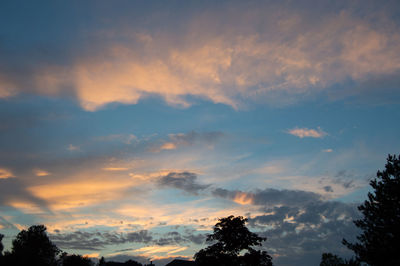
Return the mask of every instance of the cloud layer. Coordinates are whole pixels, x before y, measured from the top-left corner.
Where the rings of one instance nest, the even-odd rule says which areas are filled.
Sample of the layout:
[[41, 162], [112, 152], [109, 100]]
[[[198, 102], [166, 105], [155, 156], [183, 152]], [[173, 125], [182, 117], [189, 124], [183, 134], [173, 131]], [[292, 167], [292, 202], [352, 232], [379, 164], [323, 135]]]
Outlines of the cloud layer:
[[[361, 97], [373, 88], [362, 88], [370, 80], [377, 80], [384, 75], [386, 82], [380, 89], [395, 89], [386, 81], [391, 80], [400, 72], [400, 42], [399, 25], [384, 13], [389, 9], [384, 9], [375, 16], [364, 16], [350, 4], [331, 10], [322, 8], [317, 15], [308, 10], [295, 5], [287, 5], [267, 2], [259, 5], [249, 4], [244, 8], [242, 4], [230, 5], [226, 3], [220, 8], [208, 10], [183, 19], [184, 24], [175, 31], [172, 23], [167, 23], [165, 32], [153, 32], [145, 28], [120, 27], [117, 23], [104, 30], [94, 29], [86, 38], [91, 50], [85, 54], [73, 54], [61, 64], [39, 60], [34, 71], [23, 65], [16, 66], [26, 72], [23, 80], [14, 74], [14, 70], [4, 65], [0, 74], [0, 97], [8, 97], [21, 93], [36, 93], [44, 95], [73, 95], [85, 110], [94, 111], [110, 103], [136, 104], [140, 99], [155, 95], [161, 96], [170, 105], [187, 106], [193, 103], [189, 96], [201, 98], [238, 108], [251, 102], [287, 104], [323, 92], [334, 95], [355, 95]], [[363, 12], [377, 7], [366, 4]], [[343, 90], [337, 91], [336, 84], [341, 84]], [[72, 47], [59, 48], [73, 51]]]

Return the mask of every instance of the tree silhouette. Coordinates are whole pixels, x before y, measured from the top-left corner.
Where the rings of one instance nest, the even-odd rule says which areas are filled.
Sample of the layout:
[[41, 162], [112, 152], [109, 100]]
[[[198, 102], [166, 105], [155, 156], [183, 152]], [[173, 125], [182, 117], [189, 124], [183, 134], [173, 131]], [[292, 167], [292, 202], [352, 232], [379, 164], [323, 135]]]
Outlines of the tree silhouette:
[[360, 266], [360, 263], [357, 261], [353, 259], [347, 260], [345, 260], [331, 253], [323, 253], [322, 256], [320, 266]]
[[60, 259], [61, 263], [62, 266], [92, 266], [93, 264], [93, 263], [89, 258], [74, 254], [70, 255], [64, 253]]
[[4, 235], [0, 234], [0, 256], [4, 255], [2, 254], [4, 247], [2, 243], [2, 238], [3, 240]]
[[99, 261], [98, 266], [106, 266], [106, 263], [104, 258], [103, 255]]
[[369, 183], [374, 190], [374, 193], [368, 193], [368, 199], [361, 205], [358, 208], [362, 213], [364, 217], [362, 219], [354, 221], [355, 225], [364, 231], [357, 237], [359, 242], [355, 243], [350, 243], [343, 238], [343, 244], [355, 252], [357, 259], [370, 265], [383, 265], [387, 266], [394, 265], [400, 265], [400, 255], [398, 245], [400, 242], [400, 162], [399, 157], [389, 155], [385, 166], [385, 170], [377, 172], [377, 177]]
[[323, 253], [322, 256], [320, 266], [340, 266], [344, 265], [344, 260], [336, 255], [334, 255], [331, 253]]
[[[244, 266], [251, 265], [272, 266], [272, 258], [264, 251], [258, 251], [252, 248], [252, 246], [261, 246], [266, 239], [258, 236], [258, 235], [249, 231], [245, 224], [247, 222], [247, 218], [230, 216], [228, 217], [219, 219], [219, 222], [214, 227], [214, 233], [207, 237], [207, 242], [217, 242], [198, 252], [194, 255], [197, 265], [209, 265], [230, 266], [239, 265]], [[243, 250], [248, 251], [243, 255], [239, 255]]]
[[19, 266], [37, 265], [46, 266], [52, 266], [56, 265], [56, 257], [61, 251], [51, 242], [46, 233], [46, 227], [43, 225], [35, 225], [26, 230], [22, 230], [16, 237], [12, 242], [12, 251], [8, 255], [8, 260], [14, 261], [12, 265]]

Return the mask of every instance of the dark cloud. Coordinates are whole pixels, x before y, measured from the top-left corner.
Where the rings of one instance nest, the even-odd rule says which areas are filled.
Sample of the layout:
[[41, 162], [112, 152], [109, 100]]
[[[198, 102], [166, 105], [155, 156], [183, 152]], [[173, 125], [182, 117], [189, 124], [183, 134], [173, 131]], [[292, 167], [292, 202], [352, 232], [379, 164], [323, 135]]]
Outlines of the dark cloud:
[[354, 181], [356, 177], [354, 173], [344, 170], [339, 170], [335, 175], [333, 181], [336, 184], [338, 184], [342, 186], [343, 188], [347, 189], [352, 188], [355, 186]]
[[[77, 231], [70, 233], [62, 233], [58, 230], [55, 230], [56, 234], [50, 234], [49, 236], [54, 243], [61, 248], [91, 250], [102, 250], [109, 245], [115, 245], [127, 243], [138, 243], [156, 245], [160, 246], [177, 244], [188, 243], [203, 244], [206, 238], [206, 234], [196, 234], [193, 232], [187, 232], [184, 234], [174, 231], [163, 234], [159, 237], [155, 237], [155, 234], [145, 230], [127, 233], [109, 232], [95, 232]], [[119, 250], [119, 252], [124, 251], [128, 251], [126, 250]]]
[[195, 173], [187, 172], [171, 172], [165, 176], [161, 177], [158, 181], [158, 183], [160, 186], [177, 188], [192, 194], [198, 194], [199, 191], [207, 188], [211, 185], [206, 185], [200, 184], [196, 182], [197, 176]]
[[322, 196], [316, 193], [296, 190], [280, 190], [267, 188], [267, 189], [250, 192], [237, 191], [218, 188], [213, 191], [213, 195], [233, 200], [236, 196], [245, 194], [250, 199], [252, 199], [251, 204], [259, 206], [258, 211], [265, 214], [254, 216], [249, 215], [249, 225], [262, 235], [268, 238], [267, 242], [263, 245], [266, 250], [271, 253], [274, 258], [274, 262], [278, 265], [318, 265], [322, 252], [331, 252], [346, 257], [351, 256], [351, 252], [340, 244], [343, 237], [354, 239], [358, 232], [352, 221], [360, 217], [356, 204], [352, 204], [334, 201], [325, 201]]
[[146, 230], [139, 230], [141, 231], [131, 232], [126, 234], [113, 232], [91, 232], [77, 231], [70, 233], [62, 233], [50, 234], [50, 238], [55, 244], [61, 248], [77, 249], [90, 250], [101, 250], [108, 245], [128, 243], [150, 243], [153, 239], [152, 235]]
[[171, 141], [172, 142], [177, 145], [192, 145], [197, 142], [201, 142], [209, 144], [213, 144], [214, 143], [224, 135], [222, 132], [207, 132], [199, 133], [195, 131], [193, 131], [186, 133], [172, 134], [169, 136]]
[[275, 260], [276, 264], [283, 265], [318, 265], [322, 252], [331, 252], [346, 257], [351, 256], [351, 252], [341, 245], [341, 241], [343, 237], [354, 239], [358, 232], [352, 221], [358, 218], [359, 214], [354, 204], [349, 204], [331, 201], [315, 201], [299, 206], [285, 206], [269, 208], [263, 208], [265, 214], [249, 218], [249, 224], [259, 230], [264, 228], [261, 234], [269, 239], [264, 246], [271, 247], [270, 253], [273, 255], [278, 255]]
[[170, 232], [163, 235], [159, 238], [154, 241], [155, 244], [163, 246], [164, 245], [170, 245], [188, 243], [193, 243], [199, 245], [204, 244], [206, 239], [206, 234], [196, 234], [193, 232], [188, 232], [184, 234], [182, 234], [176, 231], [172, 231], [174, 232]]
[[323, 189], [327, 192], [333, 192], [333, 188], [330, 186], [324, 186]]
[[0, 179], [0, 206], [6, 206], [10, 204], [10, 202], [16, 201], [21, 202], [29, 203], [38, 207], [43, 211], [50, 213], [52, 213], [48, 207], [47, 202], [35, 196], [25, 188], [24, 184], [23, 184], [16, 178], [8, 178], [4, 179]]
[[287, 190], [285, 189], [281, 190], [269, 188], [262, 190], [258, 190], [254, 192], [245, 192], [237, 190], [229, 190], [218, 188], [211, 193], [215, 196], [230, 199], [234, 199], [238, 193], [246, 194], [249, 199], [252, 199], [252, 203], [255, 205], [275, 205], [279, 204], [293, 206], [297, 206], [306, 204], [310, 202], [316, 201], [321, 199], [321, 195], [316, 193], [312, 192], [297, 190]]

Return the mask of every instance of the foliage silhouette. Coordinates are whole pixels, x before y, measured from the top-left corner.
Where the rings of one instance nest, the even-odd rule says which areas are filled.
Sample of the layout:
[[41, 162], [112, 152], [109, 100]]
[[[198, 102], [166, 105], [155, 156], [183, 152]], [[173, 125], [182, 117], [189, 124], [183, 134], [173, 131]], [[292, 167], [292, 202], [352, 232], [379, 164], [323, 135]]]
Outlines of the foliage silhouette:
[[56, 256], [60, 253], [60, 250], [51, 242], [46, 233], [46, 227], [43, 225], [35, 225], [26, 230], [22, 230], [16, 237], [12, 242], [12, 248], [11, 252], [6, 252], [2, 258], [2, 262], [4, 265], [23, 266], [39, 265], [42, 266], [53, 266], [57, 265], [57, 260]]
[[383, 265], [387, 266], [394, 265], [400, 265], [400, 254], [398, 248], [400, 241], [400, 158], [395, 155], [389, 155], [385, 166], [385, 170], [377, 172], [377, 177], [369, 183], [374, 190], [374, 193], [368, 193], [368, 199], [361, 205], [358, 208], [362, 213], [364, 217], [362, 219], [354, 221], [355, 225], [364, 231], [357, 238], [359, 242], [350, 244], [347, 240], [343, 239], [343, 244], [355, 252], [357, 260], [374, 266]]
[[[247, 222], [247, 218], [230, 216], [228, 217], [219, 219], [219, 222], [214, 227], [214, 233], [207, 237], [207, 242], [217, 242], [200, 251], [195, 254], [195, 260], [198, 265], [207, 265], [230, 266], [239, 265], [244, 266], [251, 265], [272, 266], [272, 258], [264, 251], [258, 251], [252, 248], [252, 246], [262, 246], [262, 241], [266, 241], [266, 238], [260, 237], [256, 234], [249, 231], [245, 224]], [[248, 251], [243, 255], [239, 255], [243, 250]]]
[[94, 265], [92, 261], [89, 258], [74, 254], [70, 255], [66, 254], [68, 253], [63, 253], [60, 259], [61, 265], [64, 266], [92, 266]]
[[358, 266], [362, 265], [358, 261], [353, 259], [347, 260], [345, 260], [331, 253], [323, 253], [322, 256], [320, 266]]
[[98, 266], [106, 266], [106, 263], [104, 257], [102, 256], [99, 261], [98, 264]]
[[3, 240], [4, 235], [0, 234], [0, 256], [4, 255], [2, 254], [4, 247], [2, 243], [2, 238]]

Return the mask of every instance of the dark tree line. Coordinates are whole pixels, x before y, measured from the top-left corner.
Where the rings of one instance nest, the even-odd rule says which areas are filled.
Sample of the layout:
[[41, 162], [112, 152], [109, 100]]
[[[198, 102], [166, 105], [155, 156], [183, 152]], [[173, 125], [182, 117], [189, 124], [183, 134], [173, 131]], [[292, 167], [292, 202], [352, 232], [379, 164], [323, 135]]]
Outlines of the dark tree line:
[[[272, 266], [272, 259], [266, 251], [255, 250], [254, 246], [262, 246], [262, 242], [266, 240], [254, 233], [250, 232], [245, 225], [247, 219], [240, 216], [236, 217], [230, 216], [225, 218], [221, 218], [218, 223], [214, 226], [214, 233], [208, 236], [207, 241], [215, 242], [208, 247], [199, 251], [195, 255], [195, 264], [201, 266], [252, 266], [256, 265], [265, 266]], [[94, 264], [89, 258], [74, 254], [68, 254], [60, 250], [48, 237], [46, 231], [46, 227], [42, 225], [35, 225], [27, 229], [20, 232], [12, 242], [12, 249], [2, 254], [3, 247], [1, 243], [2, 235], [0, 235], [0, 265], [27, 266], [94, 266]], [[141, 266], [143, 265], [133, 260], [129, 260], [124, 263], [112, 262], [106, 262], [102, 256], [97, 265], [100, 266]]]
[[320, 266], [362, 265], [381, 266], [396, 266], [400, 265], [400, 251], [399, 247], [400, 239], [400, 158], [395, 155], [389, 155], [384, 170], [377, 172], [377, 177], [370, 182], [373, 192], [368, 192], [368, 199], [358, 207], [364, 218], [354, 221], [355, 225], [363, 231], [357, 238], [358, 242], [350, 243], [345, 239], [341, 242], [354, 252], [356, 257], [348, 261], [342, 259], [335, 255], [328, 253], [323, 254]]
[[[87, 257], [76, 254], [70, 254], [63, 252], [49, 239], [44, 225], [35, 225], [26, 230], [21, 231], [12, 242], [12, 246], [11, 251], [6, 251], [3, 255], [3, 246], [1, 241], [4, 235], [0, 234], [0, 265], [3, 266], [94, 266], [95, 264]], [[132, 260], [130, 260], [124, 263], [106, 262], [102, 256], [97, 266], [142, 266], [142, 264]]]

